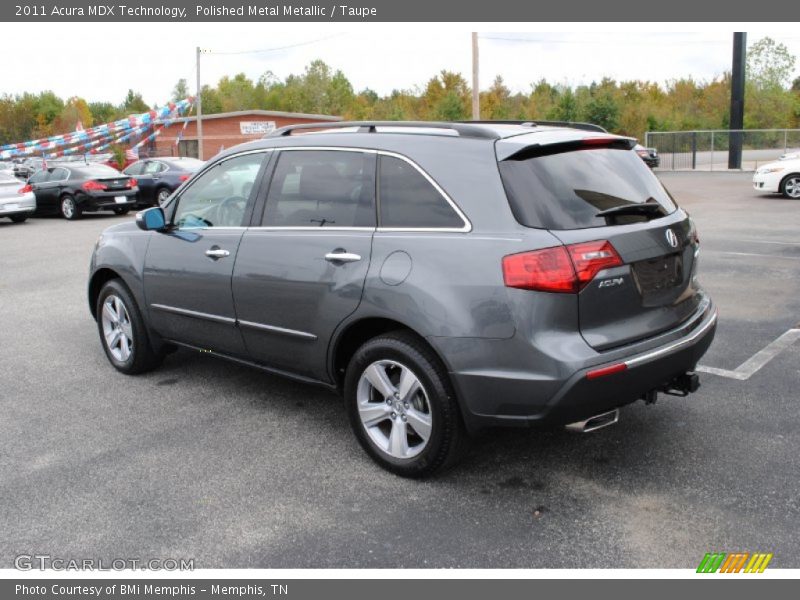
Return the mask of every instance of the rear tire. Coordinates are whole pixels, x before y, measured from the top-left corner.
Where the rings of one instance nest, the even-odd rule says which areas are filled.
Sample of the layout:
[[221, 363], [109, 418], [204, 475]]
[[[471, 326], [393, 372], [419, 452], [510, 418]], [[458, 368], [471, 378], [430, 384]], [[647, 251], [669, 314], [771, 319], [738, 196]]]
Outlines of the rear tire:
[[153, 352], [143, 317], [131, 293], [120, 279], [112, 279], [103, 285], [98, 296], [96, 307], [97, 324], [102, 346], [110, 363], [120, 372], [131, 375], [147, 372], [158, 366], [163, 359], [164, 354]]
[[21, 223], [25, 222], [28, 218], [29, 215], [25, 214], [23, 215], [14, 215], [10, 217], [10, 220], [15, 223]]
[[157, 191], [156, 196], [156, 202], [155, 206], [161, 206], [164, 204], [171, 194], [171, 192], [167, 187], [162, 187]]
[[455, 464], [467, 447], [468, 440], [455, 395], [445, 368], [432, 350], [416, 336], [408, 332], [397, 331], [382, 335], [367, 342], [356, 351], [347, 368], [344, 385], [346, 406], [351, 425], [358, 441], [374, 461], [384, 468], [400, 476], [417, 478], [427, 476]]
[[780, 191], [783, 196], [790, 199], [800, 199], [800, 174], [790, 174], [781, 181], [780, 187]]
[[61, 197], [59, 207], [60, 205], [60, 213], [62, 217], [68, 220], [76, 220], [81, 218], [82, 214], [82, 209], [76, 202], [73, 196], [67, 194]]

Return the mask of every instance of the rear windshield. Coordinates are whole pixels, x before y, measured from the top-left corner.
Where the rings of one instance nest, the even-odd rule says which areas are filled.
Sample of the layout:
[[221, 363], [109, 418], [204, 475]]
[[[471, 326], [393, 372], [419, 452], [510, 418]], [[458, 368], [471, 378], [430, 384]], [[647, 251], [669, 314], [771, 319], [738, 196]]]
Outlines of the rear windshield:
[[114, 168], [101, 164], [96, 164], [94, 165], [82, 166], [78, 168], [74, 168], [73, 171], [76, 174], [77, 178], [85, 177], [92, 178], [108, 178], [122, 175], [121, 173]]
[[[661, 204], [665, 215], [676, 210], [675, 201], [634, 151], [620, 148], [598, 147], [544, 153], [539, 149], [519, 153], [499, 163], [501, 177], [513, 212], [518, 222], [527, 227], [566, 230], [605, 226], [610, 224], [608, 218], [596, 215], [601, 211], [626, 205], [653, 202]], [[619, 223], [646, 220], [643, 215], [628, 215], [614, 222]]]

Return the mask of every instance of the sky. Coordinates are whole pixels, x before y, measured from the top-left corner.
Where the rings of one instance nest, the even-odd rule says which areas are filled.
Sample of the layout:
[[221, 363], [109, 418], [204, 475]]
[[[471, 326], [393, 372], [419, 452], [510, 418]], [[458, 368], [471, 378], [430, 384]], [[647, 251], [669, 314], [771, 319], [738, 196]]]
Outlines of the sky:
[[[800, 34], [788, 24], [731, 24], [440, 24], [361, 24], [339, 29], [326, 24], [210, 23], [121, 23], [102, 26], [110, 32], [118, 31], [111, 42], [91, 45], [64, 42], [62, 23], [23, 23], [4, 27], [3, 44], [9, 47], [25, 48], [24, 55], [1, 66], [0, 95], [51, 90], [63, 97], [79, 96], [89, 101], [121, 102], [129, 88], [141, 93], [148, 104], [165, 104], [178, 78], [186, 78], [192, 91], [195, 87], [195, 46], [208, 50], [201, 57], [202, 83], [215, 84], [222, 76], [243, 72], [254, 80], [268, 69], [281, 79], [290, 74], [299, 74], [310, 61], [319, 58], [345, 73], [356, 91], [369, 87], [383, 96], [395, 89], [414, 89], [444, 69], [460, 72], [469, 80], [471, 76], [471, 30], [480, 32], [480, 87], [485, 90], [499, 74], [514, 92], [527, 92], [538, 79], [574, 86], [609, 77], [619, 80], [640, 79], [662, 83], [685, 76], [708, 81], [730, 69], [732, 30], [748, 31], [748, 45], [767, 35], [786, 45], [792, 53], [800, 57]], [[96, 36], [98, 25], [87, 25]]]

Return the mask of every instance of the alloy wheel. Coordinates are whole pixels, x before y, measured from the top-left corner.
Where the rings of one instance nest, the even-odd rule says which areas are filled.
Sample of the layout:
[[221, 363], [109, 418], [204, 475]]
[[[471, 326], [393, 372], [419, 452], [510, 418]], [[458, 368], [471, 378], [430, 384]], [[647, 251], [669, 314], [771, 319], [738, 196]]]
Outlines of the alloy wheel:
[[122, 300], [118, 296], [111, 294], [104, 300], [101, 317], [104, 341], [111, 355], [118, 361], [123, 362], [127, 361], [133, 350], [133, 333], [129, 313]]
[[62, 213], [67, 219], [71, 219], [75, 213], [75, 206], [74, 202], [71, 198], [67, 197], [62, 199], [61, 205], [62, 207]]
[[786, 181], [784, 185], [784, 189], [787, 195], [792, 198], [800, 198], [800, 177], [792, 177]]
[[416, 456], [425, 449], [430, 439], [432, 430], [432, 415], [427, 393], [417, 375], [410, 368], [391, 360], [381, 360], [372, 363], [363, 372], [358, 383], [356, 396], [359, 416], [362, 425], [372, 441], [381, 451], [395, 459], [408, 459]]

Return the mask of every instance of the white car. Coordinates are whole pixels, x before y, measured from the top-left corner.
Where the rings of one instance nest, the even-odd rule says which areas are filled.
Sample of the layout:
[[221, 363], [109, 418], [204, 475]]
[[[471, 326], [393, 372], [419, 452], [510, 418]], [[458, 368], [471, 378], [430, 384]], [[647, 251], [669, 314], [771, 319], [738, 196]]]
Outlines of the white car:
[[0, 171], [0, 218], [7, 217], [16, 223], [24, 222], [28, 217], [32, 215], [36, 208], [36, 200], [33, 192], [25, 187], [25, 183], [16, 178], [11, 172], [4, 171]]
[[785, 197], [793, 199], [800, 199], [800, 158], [789, 158], [763, 165], [757, 169], [753, 177], [753, 188], [759, 191], [780, 193]]

